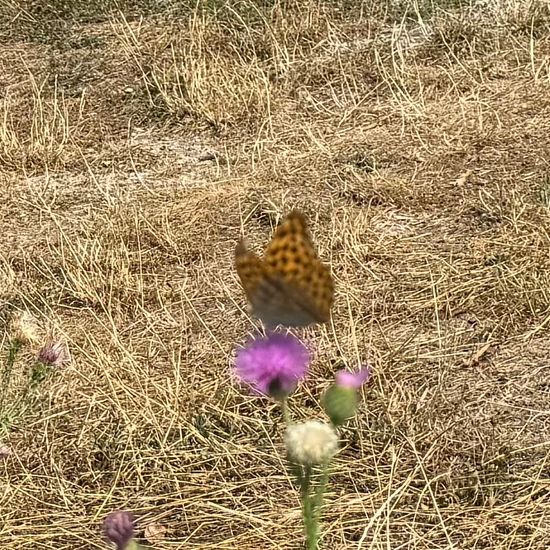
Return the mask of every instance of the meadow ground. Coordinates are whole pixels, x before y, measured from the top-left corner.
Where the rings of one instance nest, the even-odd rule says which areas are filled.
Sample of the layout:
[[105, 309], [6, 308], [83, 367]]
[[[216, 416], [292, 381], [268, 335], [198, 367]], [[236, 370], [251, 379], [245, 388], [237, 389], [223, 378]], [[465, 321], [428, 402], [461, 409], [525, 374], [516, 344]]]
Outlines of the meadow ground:
[[311, 377], [293, 399], [299, 418], [321, 417], [317, 401], [338, 367], [369, 361], [375, 369], [356, 420], [346, 428], [326, 504], [323, 545], [327, 549], [547, 549], [550, 545], [550, 390], [548, 360], [550, 352], [550, 10], [545, 0], [397, 1], [163, 1], [5, 0], [0, 5], [0, 309], [3, 365], [7, 356], [10, 318], [20, 310], [34, 314], [43, 329], [67, 340], [73, 361], [46, 377], [23, 414], [8, 414], [24, 387], [35, 347], [24, 348], [9, 376], [3, 375], [1, 441], [13, 451], [0, 465], [0, 548], [106, 548], [99, 531], [102, 518], [113, 509], [131, 509], [138, 518], [138, 535], [158, 548], [299, 549], [302, 538], [299, 497], [285, 471], [280, 412], [276, 405], [249, 395], [232, 382], [230, 371], [235, 349], [255, 329], [233, 266], [233, 249], [241, 234], [259, 251], [282, 215], [296, 206], [306, 212], [320, 256], [331, 266], [337, 285], [332, 322], [305, 332], [317, 347]]

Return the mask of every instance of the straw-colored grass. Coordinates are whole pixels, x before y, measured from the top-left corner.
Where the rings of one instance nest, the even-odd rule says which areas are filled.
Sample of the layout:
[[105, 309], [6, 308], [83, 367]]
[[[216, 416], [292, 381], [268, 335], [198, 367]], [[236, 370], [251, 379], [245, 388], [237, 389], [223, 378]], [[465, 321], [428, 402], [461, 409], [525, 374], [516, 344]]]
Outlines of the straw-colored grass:
[[[73, 362], [44, 381], [31, 409], [0, 433], [14, 454], [0, 465], [0, 548], [104, 548], [99, 526], [106, 513], [123, 507], [136, 513], [140, 538], [159, 548], [300, 549], [303, 541], [298, 495], [284, 467], [280, 410], [272, 403], [248, 395], [233, 383], [230, 371], [234, 349], [255, 329], [232, 263], [234, 246], [243, 233], [259, 251], [282, 215], [297, 206], [307, 215], [320, 256], [331, 266], [337, 286], [332, 322], [304, 332], [317, 348], [311, 378], [293, 397], [298, 418], [320, 416], [318, 399], [339, 366], [372, 362], [375, 376], [364, 391], [360, 414], [346, 432], [326, 502], [323, 545], [324, 549], [439, 549], [546, 550], [550, 545], [550, 388], [549, 381], [550, 279], [550, 10], [543, 0], [321, 2], [317, 0], [167, 3], [101, 3], [8, 0], [0, 10], [0, 311], [6, 360], [9, 318], [17, 311], [30, 311], [46, 329], [67, 340]], [[36, 349], [26, 348], [15, 366], [12, 384], [18, 384]]]

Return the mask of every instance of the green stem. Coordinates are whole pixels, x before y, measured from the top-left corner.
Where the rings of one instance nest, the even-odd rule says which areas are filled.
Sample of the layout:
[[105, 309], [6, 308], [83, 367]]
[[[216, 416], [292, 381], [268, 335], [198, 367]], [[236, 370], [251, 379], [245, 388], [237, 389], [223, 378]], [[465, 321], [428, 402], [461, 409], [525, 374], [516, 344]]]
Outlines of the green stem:
[[12, 368], [15, 361], [16, 356], [18, 352], [21, 348], [22, 347], [22, 343], [20, 340], [16, 339], [10, 345], [8, 360], [7, 365], [10, 368]]
[[306, 536], [306, 544], [307, 550], [318, 550], [318, 524], [315, 512], [315, 504], [311, 494], [311, 481], [312, 467], [308, 465], [304, 466], [305, 472], [302, 479], [301, 489], [302, 503], [303, 517]]
[[300, 479], [300, 492], [302, 501], [304, 504], [308, 497], [310, 489], [311, 469], [309, 466], [299, 466], [302, 473]]
[[323, 503], [329, 479], [330, 473], [330, 466], [328, 460], [323, 466], [320, 481], [316, 489], [315, 496], [314, 511], [317, 525], [319, 525], [322, 513]]
[[320, 528], [320, 522], [322, 513], [323, 503], [330, 475], [330, 466], [328, 461], [323, 466], [320, 478], [313, 495], [311, 493], [311, 467], [306, 467], [307, 489], [302, 496], [304, 504], [304, 522], [306, 530], [307, 550], [319, 550]]
[[[7, 388], [13, 369], [15, 362], [17, 354], [22, 347], [22, 343], [19, 339], [14, 339], [10, 344], [9, 349], [8, 356], [5, 367], [4, 366], [2, 377], [2, 389]], [[4, 409], [3, 408], [5, 395], [8, 392], [0, 391], [0, 410]]]
[[292, 425], [293, 422], [289, 406], [288, 405], [288, 400], [289, 399], [285, 398], [281, 400], [281, 408], [284, 420], [286, 425], [288, 426]]

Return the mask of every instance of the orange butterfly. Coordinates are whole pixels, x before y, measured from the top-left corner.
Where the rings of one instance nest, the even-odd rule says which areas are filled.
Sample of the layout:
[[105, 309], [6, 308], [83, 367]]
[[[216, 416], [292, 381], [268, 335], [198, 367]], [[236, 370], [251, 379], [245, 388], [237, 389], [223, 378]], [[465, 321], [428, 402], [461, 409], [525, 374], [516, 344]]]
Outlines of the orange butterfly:
[[262, 259], [249, 251], [241, 240], [235, 251], [235, 263], [238, 274], [247, 297], [252, 306], [252, 313], [268, 326], [283, 325], [289, 327], [300, 327], [328, 321], [334, 298], [334, 283], [329, 270], [319, 259], [314, 249], [303, 215], [294, 209], [277, 227]]

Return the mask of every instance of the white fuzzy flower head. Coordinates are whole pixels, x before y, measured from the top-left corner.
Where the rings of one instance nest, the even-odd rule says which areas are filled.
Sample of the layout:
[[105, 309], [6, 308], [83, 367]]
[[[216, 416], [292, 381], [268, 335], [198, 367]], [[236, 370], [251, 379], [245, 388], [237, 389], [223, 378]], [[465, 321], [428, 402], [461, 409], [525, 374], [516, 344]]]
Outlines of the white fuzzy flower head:
[[38, 325], [34, 317], [27, 312], [23, 312], [15, 315], [12, 320], [11, 325], [11, 337], [22, 344], [27, 344], [36, 342], [39, 338], [39, 330]]
[[293, 461], [301, 464], [308, 465], [320, 464], [327, 461], [334, 456], [338, 449], [338, 437], [332, 427], [325, 423], [316, 420], [312, 420], [301, 424], [292, 425], [287, 428], [284, 439], [289, 458]]

